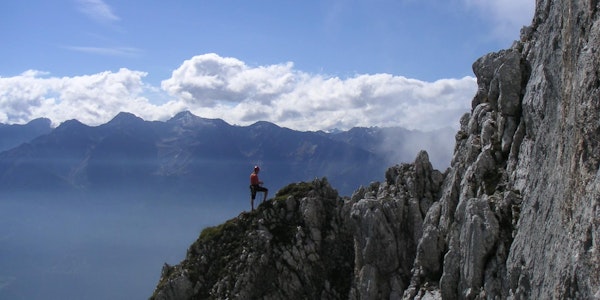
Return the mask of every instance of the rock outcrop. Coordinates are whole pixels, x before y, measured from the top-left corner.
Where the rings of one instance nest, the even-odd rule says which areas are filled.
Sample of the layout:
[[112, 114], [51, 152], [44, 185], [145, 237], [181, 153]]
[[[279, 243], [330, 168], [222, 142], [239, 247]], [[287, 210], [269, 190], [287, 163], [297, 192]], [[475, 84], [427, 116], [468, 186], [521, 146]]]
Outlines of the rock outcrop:
[[384, 183], [373, 183], [367, 188], [360, 188], [345, 205], [346, 226], [353, 232], [355, 248], [355, 272], [350, 299], [368, 299], [399, 298], [410, 282], [411, 272], [416, 254], [416, 247], [422, 235], [425, 216], [430, 207], [439, 197], [443, 176], [440, 172], [433, 169], [425, 152], [420, 152], [414, 164], [404, 164], [387, 170]]
[[361, 188], [349, 199], [342, 199], [325, 179], [316, 179], [312, 182], [292, 184], [279, 191], [275, 198], [262, 204], [254, 212], [244, 213], [221, 225], [203, 230], [199, 238], [189, 249], [183, 262], [176, 266], [165, 265], [153, 299], [380, 299], [389, 295], [400, 297], [410, 282], [412, 265], [417, 244], [421, 236], [424, 218], [429, 208], [439, 197], [444, 174], [433, 169], [426, 152], [420, 152], [415, 163], [391, 167], [386, 174], [386, 181]]
[[415, 162], [390, 168], [385, 175], [385, 181], [361, 188], [349, 199], [341, 199], [322, 179], [305, 185], [302, 193], [283, 193], [251, 214], [245, 214], [224, 224], [218, 234], [203, 233], [180, 265], [164, 268], [154, 299], [225, 298], [419, 299], [600, 299], [600, 43], [599, 1], [562, 1], [538, 0], [532, 25], [523, 29], [521, 38], [509, 49], [485, 55], [472, 65], [480, 87], [473, 99], [471, 112], [462, 117], [451, 167], [442, 174], [431, 167], [426, 153], [420, 153]]
[[152, 298], [156, 299], [344, 299], [348, 295], [352, 277], [354, 251], [352, 237], [343, 225], [340, 206], [342, 200], [324, 178], [308, 183], [292, 184], [279, 191], [275, 199], [263, 203], [255, 211], [245, 213], [219, 226], [205, 229], [197, 240], [189, 249], [185, 260], [178, 266], [164, 266], [161, 281]]

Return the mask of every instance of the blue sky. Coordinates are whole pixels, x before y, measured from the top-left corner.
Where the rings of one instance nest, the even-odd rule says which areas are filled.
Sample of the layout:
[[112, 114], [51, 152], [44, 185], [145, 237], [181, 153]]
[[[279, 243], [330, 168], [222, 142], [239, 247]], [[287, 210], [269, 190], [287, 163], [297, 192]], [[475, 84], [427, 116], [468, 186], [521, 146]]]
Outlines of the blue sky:
[[531, 24], [534, 0], [451, 0], [227, 1], [197, 1], [25, 0], [4, 0], [0, 5], [0, 38], [3, 42], [0, 48], [0, 123], [23, 123], [38, 117], [50, 117], [56, 124], [74, 117], [90, 125], [105, 123], [120, 111], [129, 111], [145, 119], [164, 120], [184, 109], [204, 117], [224, 119], [230, 123], [244, 125], [263, 119], [298, 130], [345, 129], [355, 126], [399, 126], [424, 130], [457, 125], [461, 114], [467, 112], [476, 87], [471, 68], [472, 62], [486, 53], [507, 48], [518, 38], [520, 27]]

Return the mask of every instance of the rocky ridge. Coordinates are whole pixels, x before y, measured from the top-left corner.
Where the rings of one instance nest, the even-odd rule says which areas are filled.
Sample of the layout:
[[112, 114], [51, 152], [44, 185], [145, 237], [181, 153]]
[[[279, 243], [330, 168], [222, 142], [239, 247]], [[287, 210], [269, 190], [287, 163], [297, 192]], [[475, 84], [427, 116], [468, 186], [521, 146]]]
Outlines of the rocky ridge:
[[352, 237], [343, 225], [340, 207], [342, 200], [326, 180], [317, 180], [310, 183], [292, 184], [279, 191], [275, 199], [262, 203], [255, 211], [245, 213], [221, 225], [203, 230], [198, 240], [189, 248], [186, 258], [180, 265], [163, 267], [161, 280], [153, 298], [158, 299], [316, 299], [341, 299], [347, 296], [351, 280], [353, 252]]
[[[308, 192], [285, 195], [263, 205], [255, 213], [245, 214], [229, 222], [246, 222], [230, 242], [221, 239], [219, 234], [208, 240], [205, 232], [191, 247], [185, 260], [177, 266], [166, 267], [153, 297], [157, 299], [295, 298], [354, 299], [600, 299], [600, 147], [600, 73], [600, 21], [597, 1], [564, 1], [538, 0], [532, 25], [523, 29], [521, 38], [509, 49], [485, 55], [472, 65], [480, 87], [473, 99], [471, 112], [462, 118], [451, 166], [443, 174], [433, 169], [425, 152], [420, 153], [414, 163], [392, 167], [386, 173], [386, 181], [358, 189], [350, 199], [339, 199], [322, 179], [306, 185]], [[293, 238], [275, 246], [273, 241], [289, 214], [294, 222]], [[221, 250], [212, 258], [206, 255], [227, 247], [232, 241], [249, 244], [240, 255]], [[249, 256], [271, 268], [250, 267], [243, 261]], [[208, 274], [206, 268], [217, 270], [207, 280], [192, 274]], [[324, 268], [335, 271], [333, 277]], [[225, 256], [231, 261], [220, 263]], [[197, 261], [206, 262], [198, 268]]]
[[153, 299], [376, 299], [389, 294], [400, 295], [409, 284], [416, 245], [420, 238], [425, 214], [438, 196], [444, 175], [433, 169], [426, 152], [421, 152], [414, 164], [403, 164], [389, 169], [386, 173], [386, 181], [361, 188], [350, 198], [341, 198], [325, 179], [316, 179], [312, 182], [292, 184], [279, 191], [275, 198], [263, 203], [254, 212], [244, 213], [222, 225], [205, 229], [197, 240], [189, 249], [183, 262], [176, 266], [164, 265], [161, 278]]

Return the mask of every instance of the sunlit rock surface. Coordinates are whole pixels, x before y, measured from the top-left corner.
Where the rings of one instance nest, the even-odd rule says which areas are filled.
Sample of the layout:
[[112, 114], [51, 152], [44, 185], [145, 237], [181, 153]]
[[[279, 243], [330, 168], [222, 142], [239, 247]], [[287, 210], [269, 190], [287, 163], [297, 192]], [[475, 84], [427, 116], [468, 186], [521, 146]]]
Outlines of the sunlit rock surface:
[[154, 295], [154, 299], [248, 299], [252, 298], [279, 299], [600, 299], [600, 74], [600, 21], [597, 1], [560, 1], [538, 0], [532, 25], [523, 29], [521, 38], [509, 49], [485, 55], [474, 63], [473, 70], [478, 79], [479, 90], [473, 98], [471, 112], [462, 118], [451, 167], [442, 173], [432, 169], [426, 153], [420, 153], [414, 163], [389, 168], [382, 183], [367, 183], [349, 199], [340, 199], [324, 179], [301, 184], [302, 188], [288, 190], [253, 213], [241, 215], [217, 228], [209, 229], [190, 247], [187, 258], [175, 267], [166, 266]]

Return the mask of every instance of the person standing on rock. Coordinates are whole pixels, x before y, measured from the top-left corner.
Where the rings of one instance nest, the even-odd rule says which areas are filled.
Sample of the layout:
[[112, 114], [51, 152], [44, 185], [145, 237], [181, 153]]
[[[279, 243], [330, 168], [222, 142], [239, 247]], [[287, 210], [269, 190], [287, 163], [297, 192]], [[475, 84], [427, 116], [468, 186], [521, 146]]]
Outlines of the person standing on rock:
[[263, 202], [267, 200], [268, 189], [262, 186], [263, 182], [259, 180], [258, 174], [260, 170], [259, 166], [255, 166], [253, 171], [250, 176], [250, 180], [251, 200], [251, 209], [254, 210], [254, 202], [256, 195], [257, 192], [264, 192], [264, 195]]

